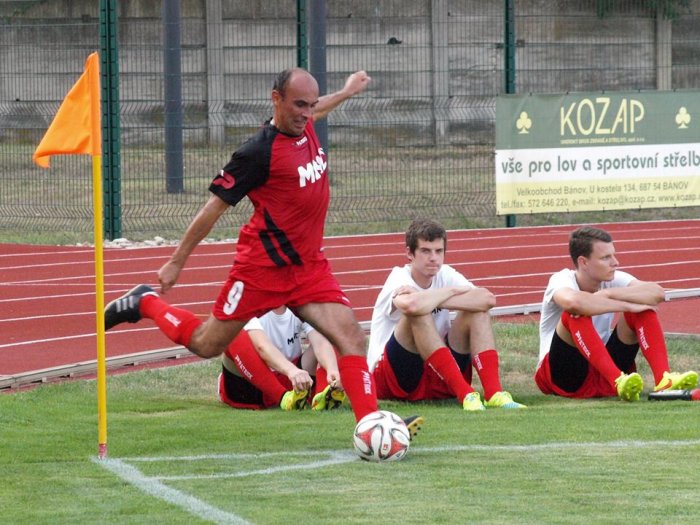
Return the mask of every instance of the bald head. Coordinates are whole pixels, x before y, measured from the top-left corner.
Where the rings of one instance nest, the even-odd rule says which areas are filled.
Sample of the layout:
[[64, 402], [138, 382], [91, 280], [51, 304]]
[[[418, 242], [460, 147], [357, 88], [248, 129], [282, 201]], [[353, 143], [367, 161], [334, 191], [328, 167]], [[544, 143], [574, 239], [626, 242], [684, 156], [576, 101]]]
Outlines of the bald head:
[[312, 75], [302, 68], [294, 67], [296, 68], [289, 68], [279, 73], [274, 82], [273, 86], [273, 90], [278, 92], [284, 98], [289, 83], [298, 78], [305, 78], [312, 81], [316, 85], [316, 89], [319, 89], [316, 82]]
[[312, 75], [302, 68], [291, 68], [280, 73], [274, 83], [272, 94], [272, 100], [274, 108], [273, 124], [283, 133], [297, 137], [303, 133], [308, 121], [312, 118], [313, 110], [319, 99], [319, 90], [317, 82]]

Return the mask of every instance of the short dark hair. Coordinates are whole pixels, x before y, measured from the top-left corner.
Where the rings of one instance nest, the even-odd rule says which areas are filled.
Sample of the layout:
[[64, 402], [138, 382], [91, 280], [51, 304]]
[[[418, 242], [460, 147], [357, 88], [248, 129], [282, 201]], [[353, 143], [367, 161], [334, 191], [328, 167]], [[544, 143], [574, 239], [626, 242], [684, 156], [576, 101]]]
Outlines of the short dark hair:
[[278, 74], [273, 84], [273, 90], [277, 91], [283, 98], [285, 95], [285, 91], [291, 77], [295, 72], [302, 71], [307, 71], [302, 68], [294, 67], [296, 68], [289, 68], [284, 70]]
[[444, 239], [444, 247], [446, 250], [447, 244], [447, 233], [443, 226], [433, 220], [422, 218], [417, 218], [412, 221], [407, 230], [405, 242], [411, 253], [414, 253], [418, 246], [418, 241], [422, 240], [430, 242], [439, 239]]
[[575, 230], [570, 234], [569, 241], [569, 252], [575, 266], [577, 267], [577, 260], [579, 256], [589, 257], [593, 249], [593, 243], [598, 241], [607, 243], [611, 243], [613, 240], [610, 234], [606, 231], [599, 228], [588, 226], [584, 226]]

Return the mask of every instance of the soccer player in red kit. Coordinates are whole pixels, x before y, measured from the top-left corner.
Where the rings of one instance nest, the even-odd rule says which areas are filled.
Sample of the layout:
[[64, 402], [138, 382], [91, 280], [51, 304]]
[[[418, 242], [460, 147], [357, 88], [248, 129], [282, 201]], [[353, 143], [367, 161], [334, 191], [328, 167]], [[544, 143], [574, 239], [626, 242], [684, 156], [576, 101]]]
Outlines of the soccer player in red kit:
[[575, 398], [609, 397], [617, 395], [624, 401], [637, 401], [643, 388], [643, 380], [636, 367], [636, 357], [640, 350], [652, 373], [655, 383], [654, 391], [696, 388], [699, 376], [695, 371], [671, 372], [664, 335], [656, 310], [665, 297], [664, 289], [656, 283], [642, 281], [620, 269], [612, 237], [608, 232], [599, 228], [584, 226], [573, 231], [569, 238], [569, 251], [574, 267], [562, 269], [551, 276], [542, 303], [540, 326], [540, 352], [535, 381], [544, 394]]
[[319, 87], [313, 76], [303, 69], [295, 68], [279, 73], [272, 90], [273, 118], [238, 149], [210, 185], [211, 197], [194, 218], [170, 259], [157, 273], [162, 293], [166, 293], [175, 283], [191, 252], [207, 235], [224, 212], [247, 196], [255, 207], [250, 221], [240, 229], [233, 266], [208, 319], [203, 322], [189, 311], [169, 305], [149, 286], [140, 285], [108, 304], [105, 310], [106, 330], [122, 322], [136, 322], [143, 317], [152, 319], [166, 336], [201, 357], [210, 358], [222, 354], [248, 320], [285, 304], [328, 339], [340, 354], [338, 365], [341, 380], [357, 420], [378, 409], [376, 392], [365, 358], [365, 336], [322, 251], [324, 225], [330, 197], [326, 155], [314, 131], [313, 122], [323, 117], [345, 100], [363, 91], [371, 79], [365, 71], [359, 71], [349, 76], [341, 90], [319, 97]]

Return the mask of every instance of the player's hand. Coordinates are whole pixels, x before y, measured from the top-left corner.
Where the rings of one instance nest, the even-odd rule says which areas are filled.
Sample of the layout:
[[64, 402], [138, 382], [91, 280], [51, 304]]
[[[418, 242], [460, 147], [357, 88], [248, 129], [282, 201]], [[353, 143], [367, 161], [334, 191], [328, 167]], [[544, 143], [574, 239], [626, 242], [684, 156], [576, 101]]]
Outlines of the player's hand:
[[367, 86], [371, 80], [371, 78], [365, 71], [361, 70], [354, 73], [350, 75], [347, 79], [344, 87], [344, 91], [350, 96], [353, 96], [364, 91]]
[[327, 370], [327, 379], [330, 386], [335, 389], [344, 390], [340, 379], [340, 375], [338, 370]]
[[171, 261], [169, 261], [161, 267], [158, 273], [158, 278], [160, 285], [162, 294], [164, 294], [175, 285], [179, 276], [181, 269], [181, 267]]
[[298, 392], [304, 390], [310, 390], [312, 386], [313, 382], [311, 377], [307, 371], [298, 368], [288, 374], [288, 378], [290, 381], [294, 390]]

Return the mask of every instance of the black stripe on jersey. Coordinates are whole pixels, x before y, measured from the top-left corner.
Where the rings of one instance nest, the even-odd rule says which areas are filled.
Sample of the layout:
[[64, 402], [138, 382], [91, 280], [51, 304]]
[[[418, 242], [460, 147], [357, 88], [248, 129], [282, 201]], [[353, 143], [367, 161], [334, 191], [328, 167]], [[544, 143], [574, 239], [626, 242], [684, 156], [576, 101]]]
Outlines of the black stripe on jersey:
[[267, 229], [259, 232], [259, 237], [270, 259], [279, 267], [284, 266], [288, 264], [277, 250], [272, 240], [271, 235], [276, 241], [283, 254], [295, 265], [302, 265], [301, 259], [284, 232], [278, 228], [266, 210], [264, 214]]
[[275, 246], [267, 230], [259, 231], [259, 237], [264, 247], [266, 252], [270, 258], [275, 264], [276, 266], [281, 267], [288, 265], [288, 263], [278, 254]]

